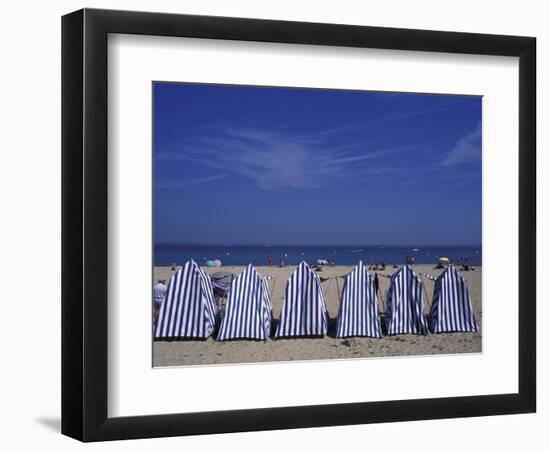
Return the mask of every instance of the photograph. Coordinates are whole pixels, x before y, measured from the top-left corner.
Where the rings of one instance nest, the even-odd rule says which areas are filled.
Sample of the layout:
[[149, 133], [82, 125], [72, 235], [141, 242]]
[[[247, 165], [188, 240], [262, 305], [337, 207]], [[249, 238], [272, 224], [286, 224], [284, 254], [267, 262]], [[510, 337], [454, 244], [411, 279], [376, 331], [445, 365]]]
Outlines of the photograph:
[[[140, 448], [218, 450], [332, 450], [355, 444], [381, 449], [421, 450], [441, 442], [446, 450], [488, 448], [537, 450], [550, 440], [550, 390], [543, 384], [550, 374], [549, 285], [544, 282], [550, 261], [550, 150], [550, 126], [540, 126], [540, 113], [550, 108], [550, 9], [542, 2], [462, 2], [450, 9], [435, 1], [347, 2], [216, 0], [48, 2], [5, 2], [1, 31], [4, 47], [2, 156], [2, 272], [10, 318], [4, 325], [0, 448], [79, 450], [88, 442], [92, 449], [136, 450]], [[13, 289], [26, 292], [15, 300]]]
[[482, 96], [212, 84], [157, 81], [153, 82], [153, 278], [152, 307], [153, 367], [275, 362], [471, 353], [482, 353]]

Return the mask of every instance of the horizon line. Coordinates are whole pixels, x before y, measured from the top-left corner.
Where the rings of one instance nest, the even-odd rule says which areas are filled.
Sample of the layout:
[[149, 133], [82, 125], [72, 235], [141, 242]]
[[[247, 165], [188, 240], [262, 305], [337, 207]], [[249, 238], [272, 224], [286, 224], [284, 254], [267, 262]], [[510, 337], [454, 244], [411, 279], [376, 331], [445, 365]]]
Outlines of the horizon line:
[[319, 243], [313, 244], [300, 244], [284, 243], [280, 244], [252, 243], [203, 243], [181, 242], [154, 242], [154, 245], [175, 245], [198, 246], [207, 246], [254, 247], [337, 247], [414, 247], [412, 248], [421, 247], [482, 247], [482, 243], [476, 244], [444, 244], [440, 243], [424, 244], [417, 243], [415, 244], [389, 244], [385, 243], [375, 244], [332, 244], [334, 243], [324, 244]]

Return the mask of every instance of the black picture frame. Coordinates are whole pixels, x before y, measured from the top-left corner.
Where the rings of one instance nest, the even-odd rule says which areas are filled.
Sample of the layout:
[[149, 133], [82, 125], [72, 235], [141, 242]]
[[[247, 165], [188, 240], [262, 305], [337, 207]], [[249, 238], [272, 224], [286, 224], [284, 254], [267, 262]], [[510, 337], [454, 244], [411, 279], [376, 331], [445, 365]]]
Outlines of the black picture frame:
[[[447, 32], [234, 18], [83, 9], [62, 17], [62, 433], [83, 441], [90, 441], [310, 427], [523, 413], [535, 412], [536, 404], [536, 68], [536, 38], [528, 37]], [[200, 38], [436, 52], [512, 56], [519, 57], [519, 289], [518, 293], [519, 373], [518, 393], [462, 397], [306, 406], [107, 418], [108, 385], [107, 374], [107, 193], [107, 37], [109, 33]]]

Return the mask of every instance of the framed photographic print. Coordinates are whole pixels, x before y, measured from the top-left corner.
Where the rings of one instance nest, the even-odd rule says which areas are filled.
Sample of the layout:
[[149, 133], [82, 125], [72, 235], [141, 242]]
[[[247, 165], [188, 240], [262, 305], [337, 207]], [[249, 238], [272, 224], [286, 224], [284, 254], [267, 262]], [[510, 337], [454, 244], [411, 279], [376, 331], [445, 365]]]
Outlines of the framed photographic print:
[[84, 441], [184, 435], [535, 412], [535, 360], [535, 135], [535, 38], [246, 19], [84, 9], [62, 17], [62, 174], [63, 178], [62, 433]]

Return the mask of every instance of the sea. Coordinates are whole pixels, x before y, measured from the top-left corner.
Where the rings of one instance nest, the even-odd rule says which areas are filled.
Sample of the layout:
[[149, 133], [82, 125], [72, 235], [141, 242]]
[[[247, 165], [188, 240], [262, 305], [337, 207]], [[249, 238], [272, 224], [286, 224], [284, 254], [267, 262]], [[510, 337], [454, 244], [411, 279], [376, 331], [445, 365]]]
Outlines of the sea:
[[355, 265], [361, 260], [367, 264], [403, 264], [408, 256], [413, 256], [416, 264], [435, 264], [438, 258], [445, 257], [457, 262], [461, 258], [467, 258], [469, 263], [473, 265], [482, 265], [482, 251], [481, 246], [423, 246], [359, 245], [353, 246], [331, 245], [311, 245], [307, 246], [285, 245], [212, 245], [180, 244], [157, 243], [154, 247], [154, 266], [168, 266], [172, 264], [181, 265], [190, 259], [194, 259], [199, 265], [206, 265], [207, 261], [218, 260], [225, 266], [242, 266], [250, 263], [256, 266], [263, 266], [268, 265], [268, 258], [272, 257], [273, 265], [279, 265], [282, 259], [288, 265], [298, 265], [302, 260], [312, 265], [319, 259], [324, 259], [332, 262], [336, 265]]

